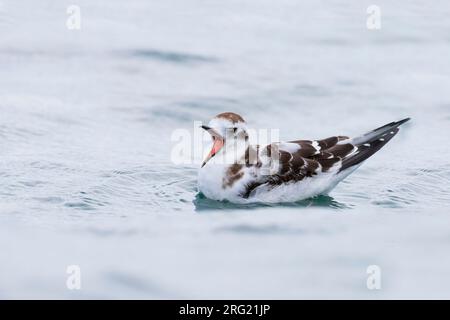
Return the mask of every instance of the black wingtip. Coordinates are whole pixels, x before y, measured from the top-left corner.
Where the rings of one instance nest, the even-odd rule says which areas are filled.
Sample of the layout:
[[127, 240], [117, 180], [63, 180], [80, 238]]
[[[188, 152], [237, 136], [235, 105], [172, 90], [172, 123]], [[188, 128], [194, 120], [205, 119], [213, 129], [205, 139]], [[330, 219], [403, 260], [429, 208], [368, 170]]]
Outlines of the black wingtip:
[[400, 129], [398, 127], [403, 124], [409, 121], [410, 119], [409, 117], [402, 120], [389, 123], [366, 134], [358, 138], [353, 139], [354, 143], [359, 149], [356, 153], [342, 160], [342, 165], [340, 171], [344, 170], [360, 163], [364, 161], [370, 157], [378, 151], [398, 133]]
[[397, 124], [398, 126], [403, 124], [404, 123], [408, 122], [408, 121], [412, 119], [409, 117], [407, 118], [406, 118], [402, 120], [396, 122], [396, 126]]

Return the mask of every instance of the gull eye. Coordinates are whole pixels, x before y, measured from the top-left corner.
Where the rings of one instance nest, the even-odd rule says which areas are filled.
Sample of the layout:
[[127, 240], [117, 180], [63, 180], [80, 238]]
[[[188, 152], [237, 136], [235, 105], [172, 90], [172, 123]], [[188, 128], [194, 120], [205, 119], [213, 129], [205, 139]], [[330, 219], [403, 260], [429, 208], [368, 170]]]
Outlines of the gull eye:
[[237, 128], [235, 126], [233, 129], [234, 134], [235, 133], [237, 132]]

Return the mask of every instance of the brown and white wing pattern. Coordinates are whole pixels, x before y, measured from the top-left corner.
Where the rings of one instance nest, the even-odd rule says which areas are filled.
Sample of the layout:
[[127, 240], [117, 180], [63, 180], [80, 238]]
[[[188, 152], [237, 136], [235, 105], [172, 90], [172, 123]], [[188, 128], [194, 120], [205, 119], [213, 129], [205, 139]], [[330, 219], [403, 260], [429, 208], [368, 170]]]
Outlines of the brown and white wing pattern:
[[350, 143], [339, 143], [350, 139], [341, 135], [321, 140], [299, 140], [268, 145], [262, 148], [259, 147], [253, 148], [258, 150], [258, 161], [252, 164], [260, 168], [258, 178], [247, 186], [246, 191], [242, 196], [247, 199], [256, 188], [263, 186], [269, 189], [284, 184], [302, 181], [303, 179], [314, 176], [321, 172], [326, 172], [336, 165], [343, 162], [341, 160], [351, 153], [356, 148]]
[[[266, 148], [267, 156], [278, 161], [278, 173], [269, 176], [267, 182], [271, 185], [277, 185], [283, 183], [302, 181], [305, 178], [314, 176], [321, 172], [327, 172], [333, 167], [340, 164], [344, 158], [350, 154], [355, 150], [355, 146], [350, 143], [338, 143], [344, 141], [349, 140], [348, 137], [340, 136], [336, 136], [321, 140], [298, 140], [285, 143], [280, 143], [276, 145], [268, 145]], [[272, 155], [273, 151], [278, 152], [278, 159]]]
[[[324, 173], [330, 173], [330, 175], [335, 175], [359, 164], [371, 156], [380, 149], [400, 130], [397, 127], [410, 119], [406, 119], [398, 122], [393, 122], [369, 132], [359, 137], [351, 139], [345, 136], [335, 136], [320, 140], [299, 140], [269, 145], [263, 148], [259, 148], [257, 166], [264, 167], [264, 165], [273, 167], [271, 161], [277, 161], [277, 168], [274, 173], [260, 176], [247, 186], [246, 191], [242, 196], [247, 198], [251, 195], [252, 191], [261, 186], [271, 188], [285, 184], [302, 181], [306, 178], [313, 178], [319, 174]], [[271, 159], [269, 162], [263, 159]]]

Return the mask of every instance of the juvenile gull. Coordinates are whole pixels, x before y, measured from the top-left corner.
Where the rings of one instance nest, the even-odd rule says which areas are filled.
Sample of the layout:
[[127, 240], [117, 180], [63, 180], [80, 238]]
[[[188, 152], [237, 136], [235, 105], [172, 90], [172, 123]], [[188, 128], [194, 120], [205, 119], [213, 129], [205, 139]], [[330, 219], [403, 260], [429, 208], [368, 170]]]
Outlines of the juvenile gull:
[[246, 122], [239, 114], [227, 112], [216, 116], [207, 125], [201, 126], [211, 135], [213, 145], [199, 171], [198, 180], [198, 188], [206, 197], [216, 200], [226, 200], [237, 203], [254, 202], [263, 202], [270, 203], [298, 201], [318, 195], [327, 194], [341, 181], [349, 175], [367, 159], [379, 150], [397, 134], [401, 125], [409, 120], [409, 118], [387, 124], [358, 137], [352, 138], [345, 136], [335, 136], [320, 140], [298, 140], [274, 143], [265, 146], [249, 145]]

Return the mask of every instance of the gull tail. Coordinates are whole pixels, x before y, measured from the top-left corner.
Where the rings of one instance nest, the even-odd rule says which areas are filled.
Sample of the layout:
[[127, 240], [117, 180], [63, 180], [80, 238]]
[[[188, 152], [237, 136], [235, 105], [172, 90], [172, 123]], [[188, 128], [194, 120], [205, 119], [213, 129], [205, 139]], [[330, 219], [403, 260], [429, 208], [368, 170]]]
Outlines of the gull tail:
[[410, 120], [410, 117], [396, 122], [392, 122], [369, 132], [361, 136], [351, 139], [351, 143], [358, 149], [342, 160], [342, 165], [339, 171], [341, 172], [349, 168], [361, 163], [377, 152], [379, 150], [397, 134], [399, 130], [399, 126]]

